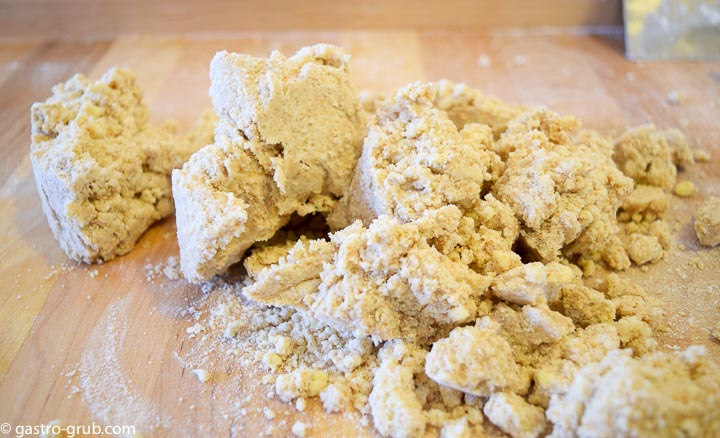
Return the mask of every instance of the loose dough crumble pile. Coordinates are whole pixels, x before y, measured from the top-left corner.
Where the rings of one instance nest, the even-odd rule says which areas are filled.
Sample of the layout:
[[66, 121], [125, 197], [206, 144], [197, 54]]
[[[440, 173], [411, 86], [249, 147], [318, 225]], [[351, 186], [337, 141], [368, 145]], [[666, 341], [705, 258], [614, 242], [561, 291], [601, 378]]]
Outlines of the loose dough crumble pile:
[[[306, 47], [288, 59], [276, 51], [267, 59], [221, 52], [212, 60], [210, 93], [218, 121], [211, 144], [197, 151], [172, 177], [182, 274], [218, 298], [209, 315], [189, 331], [219, 338], [229, 353], [252, 350], [257, 353], [240, 360], [265, 367], [268, 394], [304, 411], [308, 398], [318, 398], [327, 412], [358, 411], [382, 436], [509, 437], [712, 436], [720, 435], [720, 370], [700, 346], [673, 353], [658, 353], [654, 333], [663, 329], [661, 304], [616, 272], [662, 260], [671, 244], [672, 232], [663, 218], [674, 193], [689, 193], [675, 183], [679, 169], [693, 164], [693, 154], [682, 132], [643, 126], [631, 129], [615, 140], [582, 128], [579, 120], [549, 110], [507, 104], [464, 85], [448, 82], [408, 84], [386, 98], [361, 103], [349, 82], [348, 55], [332, 45]], [[92, 87], [81, 77], [73, 79], [33, 113], [34, 165], [44, 150], [87, 147], [81, 157], [126, 156], [144, 170], [87, 187], [107, 189], [125, 211], [136, 211], [143, 228], [172, 209], [166, 175], [178, 162], [153, 172], [153, 158], [125, 148], [118, 154], [106, 137], [118, 138], [118, 144], [163, 145], [159, 132], [146, 129], [144, 107], [135, 110], [138, 90], [126, 91], [127, 74], [114, 70]], [[60, 210], [53, 191], [74, 195], [78, 206], [99, 211], [98, 196], [73, 185], [65, 190], [46, 178], [35, 166], [50, 223], [67, 252], [89, 262], [97, 257], [81, 250], [78, 227], [96, 227], [96, 221]], [[711, 200], [697, 213], [696, 230], [703, 245], [718, 245], [717, 200]], [[86, 169], [82, 184], [99, 179], [106, 167], [63, 159], [54, 177]], [[139, 224], [129, 237], [119, 236], [99, 257], [127, 252], [141, 232]], [[312, 423], [297, 422], [290, 431], [297, 435], [312, 434]], [[243, 276], [215, 276], [242, 261]], [[57, 120], [75, 120], [67, 130], [56, 128]], [[202, 370], [194, 370], [203, 383], [212, 377]], [[160, 186], [143, 181], [162, 174]], [[86, 231], [87, 241], [107, 241]], [[103, 87], [95, 100], [92, 88]]]

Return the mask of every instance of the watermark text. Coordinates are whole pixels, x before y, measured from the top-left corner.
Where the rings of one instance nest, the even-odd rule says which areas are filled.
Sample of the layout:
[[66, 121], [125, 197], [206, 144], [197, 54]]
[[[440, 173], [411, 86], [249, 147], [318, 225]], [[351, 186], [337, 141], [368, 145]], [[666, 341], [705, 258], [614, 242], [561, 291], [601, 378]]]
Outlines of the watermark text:
[[78, 436], [85, 436], [89, 435], [96, 436], [106, 435], [127, 436], [132, 436], [136, 434], [135, 426], [106, 425], [102, 425], [94, 423], [87, 425], [65, 425], [56, 421], [40, 425], [17, 425], [13, 426], [8, 423], [4, 423], [0, 424], [0, 433], [18, 438], [43, 436], [48, 437], [63, 437], [72, 438]]

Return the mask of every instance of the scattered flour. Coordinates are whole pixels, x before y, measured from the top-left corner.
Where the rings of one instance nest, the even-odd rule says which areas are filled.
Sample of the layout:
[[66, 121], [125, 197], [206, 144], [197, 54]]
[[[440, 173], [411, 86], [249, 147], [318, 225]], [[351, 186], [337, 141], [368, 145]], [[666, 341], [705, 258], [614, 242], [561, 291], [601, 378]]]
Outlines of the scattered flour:
[[109, 306], [90, 335], [82, 354], [78, 371], [84, 401], [93, 416], [106, 424], [133, 424], [140, 430], [152, 431], [169, 427], [170, 421], [163, 413], [141, 396], [124, 373], [124, 369], [120, 361], [122, 347], [126, 337], [128, 306], [128, 296]]

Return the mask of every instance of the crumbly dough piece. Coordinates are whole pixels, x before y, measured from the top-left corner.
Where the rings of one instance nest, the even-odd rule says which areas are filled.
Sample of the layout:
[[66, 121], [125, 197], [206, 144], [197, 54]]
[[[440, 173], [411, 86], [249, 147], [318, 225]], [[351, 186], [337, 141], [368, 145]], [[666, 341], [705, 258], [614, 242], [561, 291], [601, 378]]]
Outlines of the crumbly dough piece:
[[222, 272], [240, 259], [246, 249], [255, 242], [270, 239], [290, 218], [289, 214], [281, 215], [278, 206], [279, 201], [282, 196], [272, 178], [245, 147], [246, 140], [238, 144], [226, 137], [217, 137], [215, 143], [207, 146], [192, 156], [182, 169], [173, 171], [172, 179], [176, 208], [177, 231], [182, 271], [186, 279], [197, 282]]
[[694, 346], [680, 353], [655, 353], [640, 359], [634, 359], [628, 350], [611, 351], [601, 362], [588, 365], [576, 375], [567, 393], [552, 396], [547, 413], [548, 419], [554, 424], [553, 437], [571, 436], [586, 437], [609, 436], [700, 437], [717, 436], [720, 432], [720, 370], [708, 356], [703, 346]]
[[290, 373], [279, 375], [275, 382], [275, 389], [276, 393], [282, 400], [287, 401], [295, 400], [300, 397], [304, 398], [318, 396], [328, 385], [328, 374], [323, 371], [300, 368]]
[[380, 365], [374, 372], [373, 386], [369, 398], [369, 405], [375, 426], [383, 436], [406, 437], [424, 436], [423, 433], [440, 432], [441, 436], [460, 437], [484, 436], [482, 405], [478, 400], [464, 400], [461, 392], [438, 385], [424, 374], [424, 365], [427, 351], [416, 344], [402, 341], [392, 341], [385, 344], [379, 352]]
[[521, 223], [521, 239], [540, 261], [551, 262], [562, 255], [571, 256], [592, 251], [605, 246], [617, 231], [616, 211], [632, 188], [632, 181], [620, 172], [611, 159], [612, 144], [602, 137], [578, 134], [579, 121], [571, 117], [562, 117], [546, 109], [536, 109], [522, 115], [511, 123], [498, 142], [500, 148], [509, 151], [505, 171], [492, 188], [498, 199], [511, 207]]
[[627, 252], [630, 258], [636, 265], [640, 266], [645, 264], [659, 261], [664, 254], [663, 248], [656, 237], [639, 233], [632, 233], [628, 238], [626, 245]]
[[620, 229], [610, 244], [603, 252], [602, 256], [611, 268], [618, 270], [628, 269], [631, 261], [638, 266], [659, 261], [665, 256], [667, 250], [670, 246], [671, 235], [668, 224], [661, 220], [669, 206], [670, 196], [663, 188], [654, 186], [639, 184], [624, 201], [621, 209], [618, 214]]
[[610, 267], [616, 270], [627, 269], [631, 263], [638, 265], [657, 262], [663, 258], [670, 245], [670, 235], [669, 226], [661, 220], [669, 204], [669, 192], [674, 186], [679, 197], [691, 195], [692, 183], [675, 186], [677, 170], [676, 165], [686, 166], [694, 162], [686, 139], [682, 133], [675, 129], [658, 132], [652, 124], [629, 129], [616, 141], [614, 159], [623, 172], [634, 179], [637, 184], [633, 192], [626, 198], [618, 215], [621, 229], [602, 252], [601, 256]]
[[681, 167], [687, 167], [687, 166], [695, 163], [694, 156], [686, 137], [679, 129], [667, 129], [660, 133], [666, 140], [670, 148], [672, 156], [672, 160], [675, 165]]
[[[501, 334], [513, 348], [513, 353], [518, 364], [527, 365], [534, 363], [537, 359], [533, 355], [538, 348], [544, 344], [551, 344], [561, 341], [568, 335], [574, 332], [575, 328], [571, 319], [558, 312], [549, 309], [546, 305], [532, 306], [524, 306], [518, 310], [503, 303], [499, 303], [492, 311], [489, 316], [491, 320], [499, 324]], [[522, 381], [517, 392], [523, 394], [527, 392], [529, 383], [526, 369], [521, 369], [521, 375]]]
[[405, 222], [419, 218], [425, 210], [436, 209], [452, 203], [464, 211], [472, 209], [493, 178], [502, 169], [499, 157], [491, 151], [492, 131], [485, 125], [470, 123], [459, 130], [444, 111], [435, 107], [437, 85], [414, 83], [400, 89], [394, 97], [383, 102], [370, 121], [361, 156], [348, 192], [329, 219], [330, 226], [338, 230], [359, 218], [366, 225], [382, 214], [392, 215]]
[[[378, 432], [387, 436], [483, 436], [483, 417], [511, 436], [536, 437], [546, 430], [545, 410], [553, 400], [568, 400], [583, 367], [596, 366], [611, 350], [631, 349], [635, 358], [650, 354], [658, 345], [652, 338], [658, 314], [646, 292], [611, 276], [605, 284], [583, 279], [578, 264], [606, 257], [618, 266], [667, 249], [670, 228], [660, 220], [669, 198], [665, 189], [642, 182], [633, 192], [633, 181], [617, 169], [613, 141], [591, 131], [581, 131], [575, 118], [562, 118], [549, 111], [505, 107], [473, 90], [447, 82], [427, 85], [411, 84], [386, 101], [374, 100], [367, 109], [374, 113], [351, 188], [329, 220], [339, 229], [329, 239], [280, 235], [257, 246], [245, 261], [248, 278], [242, 295], [269, 307], [243, 301], [258, 311], [238, 315], [230, 334], [237, 339], [252, 318], [284, 335], [261, 335], [267, 348], [261, 358], [273, 371], [282, 369], [273, 393], [301, 408], [306, 397], [319, 396], [327, 411], [342, 412], [352, 405], [371, 415]], [[332, 210], [336, 195], [318, 195], [296, 210], [287, 199], [262, 134], [240, 128], [243, 112], [222, 119], [215, 135], [243, 147], [278, 192], [277, 211], [324, 212]], [[673, 151], [673, 163], [688, 162], [681, 140], [666, 132], [658, 133]], [[632, 242], [642, 240], [656, 242], [654, 251], [638, 251], [647, 246]], [[563, 436], [576, 436], [582, 422], [575, 422]], [[522, 263], [518, 247], [525, 257], [542, 262]]]
[[572, 138], [580, 127], [580, 122], [573, 117], [562, 117], [542, 107], [537, 107], [517, 115], [517, 117], [510, 121], [506, 130], [494, 146], [494, 150], [502, 157], [503, 161], [507, 161], [510, 153], [516, 150], [532, 149], [533, 144], [531, 136], [528, 141], [522, 141], [523, 137], [539, 133], [543, 135], [547, 141], [556, 144], [568, 144], [572, 142]]
[[436, 107], [440, 86], [436, 84], [412, 84], [398, 91], [394, 97], [381, 104], [372, 120], [351, 188], [328, 220], [333, 227], [342, 228], [358, 218], [367, 225], [380, 214], [391, 214], [404, 223], [420, 217], [424, 211], [455, 204], [465, 215], [455, 234], [447, 234], [431, 243], [443, 253], [483, 273], [492, 274], [503, 272], [520, 264], [520, 258], [511, 249], [519, 234], [519, 225], [511, 209], [491, 194], [483, 194], [502, 170], [502, 164], [496, 154], [491, 151], [493, 138], [486, 124], [466, 123], [460, 131], [448, 118], [446, 113]]
[[458, 225], [456, 230], [450, 231], [445, 224], [454, 224], [455, 220], [451, 218], [453, 209], [441, 209], [433, 213], [437, 226], [443, 227], [445, 231], [431, 240], [431, 244], [442, 253], [448, 256], [454, 261], [462, 262], [478, 272], [491, 276], [504, 272], [520, 265], [522, 260], [513, 250], [513, 245], [519, 235], [519, 224], [510, 207], [497, 200], [492, 194], [487, 194], [484, 199], [477, 200], [472, 210], [465, 212]]
[[369, 403], [375, 427], [383, 436], [402, 437], [423, 436], [427, 426], [422, 404], [415, 391], [415, 376], [421, 373], [426, 354], [424, 350], [413, 344], [395, 341], [383, 347], [379, 354], [381, 364], [375, 372], [373, 380], [373, 389], [369, 397]]
[[705, 201], [696, 212], [695, 217], [695, 228], [696, 234], [700, 243], [705, 246], [716, 246], [720, 244], [720, 198], [716, 197], [711, 197]]
[[523, 332], [516, 330], [507, 333], [516, 353], [516, 360], [532, 370], [532, 377], [534, 384], [528, 398], [531, 403], [546, 407], [552, 395], [565, 393], [572, 382], [577, 372], [585, 365], [599, 361], [610, 351], [620, 348], [621, 341], [615, 324], [605, 323], [591, 325], [583, 329], [579, 328], [559, 342], [547, 345], [542, 345], [532, 351], [523, 346]]
[[178, 137], [173, 122], [154, 127], [148, 124], [149, 114], [134, 76], [130, 71], [112, 68], [95, 82], [80, 74], [53, 88], [53, 94], [46, 102], [32, 104], [31, 160], [42, 204], [51, 228], [61, 247], [72, 260], [88, 263], [107, 261], [131, 251], [137, 240], [151, 224], [171, 214], [173, 210], [169, 175], [172, 169], [181, 166], [205, 138], [204, 132], [208, 130], [203, 123], [189, 137]]
[[222, 272], [241, 259], [245, 251], [255, 242], [267, 240], [288, 221], [292, 213], [307, 215], [315, 212], [328, 213], [348, 186], [359, 154], [364, 130], [364, 117], [348, 76], [348, 55], [334, 46], [318, 45], [302, 49], [288, 59], [276, 51], [266, 59], [225, 52], [216, 53], [210, 68], [211, 83], [210, 94], [219, 120], [215, 133], [215, 143], [198, 152], [182, 169], [173, 174], [173, 187], [176, 199], [178, 232], [182, 270], [188, 281], [199, 282]]
[[502, 391], [506, 389], [515, 390], [519, 384], [519, 371], [514, 359], [511, 347], [498, 331], [499, 326], [486, 317], [473, 326], [459, 327], [452, 330], [448, 337], [434, 343], [425, 363], [425, 374], [438, 383], [468, 393], [480, 396], [488, 396], [497, 391]]
[[545, 428], [546, 423], [544, 411], [541, 407], [530, 404], [523, 398], [511, 392], [496, 392], [491, 395], [484, 407], [483, 411], [490, 421], [502, 430], [514, 438], [535, 438], [539, 436]]
[[546, 265], [538, 262], [534, 262], [518, 266], [494, 278], [490, 288], [493, 295], [505, 301], [522, 305], [544, 303], [557, 301], [560, 294], [560, 287], [571, 283], [576, 280], [573, 270], [566, 266], [556, 262], [552, 262]]
[[616, 274], [612, 272], [600, 286], [600, 290], [604, 292], [605, 296], [613, 302], [616, 312], [616, 318], [631, 317], [638, 317], [640, 320], [654, 328], [659, 328], [662, 320], [662, 312], [661, 303], [658, 299], [650, 297], [644, 289], [636, 284], [621, 278]]
[[635, 222], [650, 221], [663, 217], [669, 206], [671, 196], [660, 187], [638, 184], [634, 189], [624, 200], [618, 219], [624, 222], [631, 220]]
[[639, 184], [645, 184], [659, 187], [669, 191], [674, 187], [677, 171], [673, 159], [673, 151], [666, 138], [662, 132], [658, 132], [653, 125], [643, 125], [628, 130], [616, 140], [614, 159], [624, 174], [632, 178]]
[[697, 149], [693, 151], [693, 157], [696, 162], [702, 163], [706, 163], [710, 161], [711, 157], [708, 151], [703, 149]]
[[572, 284], [561, 287], [561, 298], [556, 306], [562, 314], [570, 318], [577, 326], [584, 327], [595, 324], [613, 322], [615, 317], [615, 307], [612, 301], [608, 300], [603, 293], [592, 288], [579, 284]]
[[665, 255], [670, 246], [671, 238], [671, 233], [668, 224], [661, 220], [643, 220], [640, 222], [631, 221], [622, 225], [622, 230], [619, 235], [624, 244], [624, 248], [630, 259], [637, 265], [656, 262], [662, 259]]
[[350, 391], [344, 384], [334, 383], [328, 385], [325, 389], [321, 391], [319, 395], [326, 412], [345, 412], [350, 406], [350, 397], [349, 393]]
[[652, 325], [642, 320], [640, 315], [634, 315], [632, 316], [622, 317], [615, 323], [620, 341], [621, 347], [631, 349], [636, 357], [641, 357], [656, 350], [657, 348], [657, 342], [653, 337]]
[[[442, 253], [429, 243], [434, 239], [455, 233], [463, 216], [454, 205], [435, 211], [426, 212], [418, 221], [404, 224], [392, 217], [382, 216], [365, 229], [359, 221], [331, 235], [330, 242], [319, 240], [306, 242], [301, 240], [276, 264], [262, 270], [256, 277], [256, 281], [242, 290], [245, 296], [263, 303], [278, 306], [291, 306], [341, 330], [351, 332], [359, 336], [369, 335], [378, 340], [400, 339], [419, 340], [432, 338], [440, 326], [472, 321], [477, 313], [477, 303], [489, 284], [488, 279]], [[444, 217], [443, 226], [438, 227], [438, 216]]]
[[260, 164], [272, 175], [276, 185], [289, 202], [288, 210], [281, 208], [282, 215], [296, 210], [295, 203], [303, 203], [315, 196], [341, 196], [349, 185], [365, 132], [363, 115], [356, 92], [350, 84], [348, 70], [349, 55], [337, 47], [325, 43], [303, 48], [290, 58], [285, 58], [279, 51], [273, 51], [268, 58], [258, 58], [243, 54], [218, 52], [210, 64], [211, 87], [210, 94], [216, 113], [241, 135], [253, 141], [249, 143], [250, 149]]
[[437, 94], [435, 102], [436, 107], [445, 111], [458, 128], [462, 129], [467, 123], [480, 123], [490, 127], [496, 140], [506, 130], [509, 122], [518, 116], [529, 108], [519, 105], [512, 105], [504, 102], [492, 96], [485, 95], [482, 91], [471, 87], [463, 83], [456, 83], [446, 80], [437, 81]]
[[[263, 267], [257, 273], [251, 272], [252, 283], [242, 291], [244, 295], [259, 302], [276, 306], [288, 306], [305, 310], [314, 303], [321, 282], [320, 275], [323, 271], [324, 265], [332, 263], [337, 248], [330, 242], [323, 240], [313, 240], [301, 239], [274, 263]], [[253, 253], [244, 263], [246, 267], [252, 266], [258, 254]]]

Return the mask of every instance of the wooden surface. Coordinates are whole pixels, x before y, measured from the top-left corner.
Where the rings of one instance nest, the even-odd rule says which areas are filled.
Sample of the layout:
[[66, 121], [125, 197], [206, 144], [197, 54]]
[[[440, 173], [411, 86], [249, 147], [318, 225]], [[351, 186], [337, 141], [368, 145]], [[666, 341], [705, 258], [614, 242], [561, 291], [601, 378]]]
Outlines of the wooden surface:
[[80, 39], [129, 35], [202, 35], [251, 31], [313, 30], [320, 29], [424, 29], [477, 31], [502, 28], [589, 26], [622, 26], [622, 0], [446, 0], [441, 2], [429, 0], [371, 0], [359, 1], [313, 0], [300, 1], [284, 0], [122, 0], [0, 0], [0, 37], [21, 38], [50, 37]]
[[[558, 111], [578, 115], [587, 126], [618, 135], [626, 126], [654, 121], [660, 127], [679, 127], [687, 133], [693, 146], [711, 151], [715, 161], [690, 167], [679, 177], [697, 182], [700, 193], [687, 201], [674, 198], [670, 220], [679, 230], [673, 243], [687, 246], [645, 272], [636, 269], [629, 273], [666, 302], [670, 330], [661, 336], [661, 346], [666, 350], [694, 343], [705, 344], [715, 359], [720, 361], [720, 345], [710, 339], [707, 329], [718, 322], [720, 310], [720, 250], [699, 249], [692, 231], [692, 213], [704, 196], [720, 196], [720, 125], [720, 63], [632, 64], [623, 59], [620, 37], [535, 36], [389, 31], [385, 32], [267, 33], [235, 38], [174, 39], [122, 38], [109, 42], [19, 41], [0, 45], [0, 313], [0, 422], [38, 425], [58, 418], [68, 425], [98, 424], [135, 425], [141, 433], [162, 436], [229, 436], [233, 426], [243, 422], [248, 437], [275, 423], [277, 435], [287, 435], [293, 418], [309, 418], [314, 436], [324, 433], [355, 435], [357, 418], [351, 415], [323, 415], [312, 402], [304, 415], [276, 402], [269, 403], [279, 416], [271, 423], [253, 409], [246, 417], [237, 416], [237, 401], [250, 394], [250, 406], [262, 407], [266, 387], [258, 386], [259, 374], [211, 351], [201, 357], [212, 362], [213, 381], [201, 385], [179, 359], [190, 350], [203, 351], [185, 331], [193, 322], [181, 311], [200, 297], [199, 291], [183, 282], [159, 281], [152, 285], [146, 281], [145, 263], [158, 263], [177, 252], [172, 218], [152, 227], [132, 253], [101, 266], [80, 266], [66, 261], [43, 216], [28, 157], [30, 103], [47, 98], [51, 86], [80, 71], [96, 77], [112, 65], [135, 69], [156, 121], [172, 117], [186, 124], [209, 105], [207, 68], [214, 51], [224, 49], [263, 55], [275, 48], [289, 53], [304, 45], [322, 41], [344, 45], [352, 54], [352, 79], [359, 89], [386, 91], [411, 81], [446, 78], [466, 82], [511, 101], [546, 105]], [[681, 97], [682, 105], [669, 105], [665, 96], [673, 90]], [[477, 63], [481, 54], [491, 61], [486, 68]], [[697, 268], [696, 260], [703, 260], [704, 269]]]

